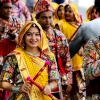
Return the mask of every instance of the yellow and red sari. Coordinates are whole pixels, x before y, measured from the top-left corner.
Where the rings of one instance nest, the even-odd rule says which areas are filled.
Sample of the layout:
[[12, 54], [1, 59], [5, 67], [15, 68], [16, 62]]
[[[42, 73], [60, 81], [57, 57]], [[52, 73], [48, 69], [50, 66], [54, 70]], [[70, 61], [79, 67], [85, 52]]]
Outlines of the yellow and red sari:
[[[49, 50], [48, 44], [46, 40], [46, 37], [42, 30], [42, 29], [38, 23], [32, 21], [27, 23], [23, 26], [23, 27], [20, 33], [19, 38], [19, 42], [18, 46], [12, 53], [7, 56], [4, 63], [4, 67], [3, 69], [1, 79], [2, 77], [2, 81], [8, 81], [12, 80], [12, 84], [19, 86], [24, 83], [25, 83], [28, 76], [29, 76], [33, 79], [41, 69], [45, 66], [44, 71], [40, 72], [41, 74], [38, 75], [34, 81], [39, 84], [39, 85], [43, 87], [51, 81], [54, 80], [58, 80], [58, 73], [56, 64], [54, 56]], [[23, 47], [23, 37], [26, 32], [31, 26], [34, 22], [38, 27], [40, 29], [41, 37], [41, 41], [39, 45], [37, 46], [40, 48], [41, 52], [39, 56], [33, 56], [28, 54]], [[36, 86], [32, 84], [31, 90], [30, 90], [29, 94], [23, 94], [21, 93], [17, 94], [13, 94], [8, 98], [11, 100], [53, 100], [48, 96], [43, 94], [43, 92]], [[48, 61], [50, 62], [50, 65], [45, 65], [45, 62]], [[14, 77], [15, 76], [17, 77]]]
[[[69, 41], [70, 41], [75, 37], [77, 29], [78, 29], [80, 25], [79, 21], [80, 23], [80, 18], [77, 11], [77, 6], [74, 4], [69, 4], [71, 7], [75, 15], [76, 21], [74, 22], [69, 22], [71, 23], [68, 22], [64, 19], [63, 19], [58, 23], [59, 25], [60, 30], [62, 31], [68, 40]], [[72, 58], [72, 61], [73, 71], [81, 69], [82, 65], [82, 57], [77, 54]]]
[[[83, 61], [82, 56], [80, 56], [77, 52], [73, 58], [72, 57], [72, 62], [73, 76], [73, 82], [71, 94], [72, 97], [70, 97], [75, 99], [72, 100], [79, 100], [77, 99], [81, 97], [80, 92], [81, 90], [82, 95], [83, 95], [82, 91], [83, 93], [83, 82], [84, 84], [83, 76], [82, 71], [83, 73], [82, 66]], [[72, 39], [73, 41], [73, 39], [77, 33], [77, 31], [81, 24], [81, 22], [80, 24], [81, 20], [78, 13], [77, 8], [78, 7], [74, 4], [70, 3], [71, 4], [66, 4], [69, 5], [71, 7], [74, 13], [75, 17], [76, 20], [73, 22], [67, 22], [66, 19], [62, 19], [58, 24], [59, 25], [59, 29], [63, 32], [65, 36], [68, 40], [69, 43]], [[77, 94], [79, 94], [79, 97], [77, 97]], [[75, 97], [74, 96], [75, 94]]]

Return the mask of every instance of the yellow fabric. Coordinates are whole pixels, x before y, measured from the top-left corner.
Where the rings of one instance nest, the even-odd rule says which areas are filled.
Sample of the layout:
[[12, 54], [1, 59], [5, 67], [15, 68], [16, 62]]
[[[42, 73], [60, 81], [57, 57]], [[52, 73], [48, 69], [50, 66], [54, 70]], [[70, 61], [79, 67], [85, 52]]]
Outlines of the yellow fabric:
[[54, 11], [59, 5], [58, 4], [54, 2], [50, 2], [51, 5]]
[[[26, 54], [24, 50], [20, 48], [16, 48], [14, 52], [16, 52], [16, 57], [18, 61], [18, 65], [23, 79], [24, 81], [24, 83], [28, 76], [30, 76], [32, 78], [36, 75], [41, 68], [42, 67], [44, 66], [45, 62], [37, 57], [32, 57], [27, 54], [27, 52]], [[39, 88], [38, 88], [34, 85], [32, 85], [31, 89], [29, 94], [30, 100], [50, 100], [52, 99], [50, 97], [43, 94]], [[42, 86], [46, 86], [44, 85], [48, 84], [48, 76], [46, 68], [36, 80], [36, 82]], [[38, 99], [36, 97], [37, 94], [38, 98]]]
[[54, 25], [60, 21], [59, 19], [54, 17], [54, 22], [53, 20], [54, 24], [53, 22]]
[[75, 26], [70, 24], [64, 19], [63, 19], [58, 23], [60, 28], [60, 29], [64, 34], [68, 40], [69, 40], [76, 30], [77, 30], [78, 26]]
[[87, 19], [82, 22], [84, 23], [89, 22], [91, 20]]
[[66, 4], [67, 3], [63, 3], [59, 4], [57, 8], [55, 10], [55, 18], [59, 19], [57, 13], [59, 7], [62, 6], [64, 7]]
[[[33, 9], [34, 9], [34, 11], [36, 15], [38, 14], [45, 11], [53, 11], [53, 10], [50, 4], [50, 1], [47, 0], [38, 0], [36, 3]], [[48, 6], [49, 4], [50, 6]], [[47, 7], [48, 6], [48, 7]]]
[[[77, 29], [78, 27], [78, 26], [70, 24], [68, 22], [67, 23], [65, 19], [64, 19], [60, 21], [59, 24], [60, 29], [64, 34], [69, 41], [71, 37]], [[72, 63], [73, 69], [74, 71], [79, 70], [82, 66], [82, 61], [83, 61], [81, 56], [78, 55], [78, 54], [74, 54], [76, 55], [72, 58]], [[74, 38], [74, 37], [73, 36], [73, 38]]]
[[58, 23], [60, 20], [58, 17], [57, 13], [58, 9], [61, 5], [64, 6], [65, 6], [65, 3], [61, 3], [63, 4], [58, 5], [54, 12], [55, 12], [54, 15], [55, 13], [54, 18], [54, 24]]
[[81, 22], [81, 20], [79, 16], [78, 12], [77, 8], [78, 9], [77, 5], [73, 3], [69, 3], [71, 4], [67, 4], [64, 6], [69, 5], [72, 9], [73, 11], [77, 22]]
[[33, 21], [37, 21], [35, 17], [36, 15], [33, 13], [31, 14], [32, 18]]
[[[74, 13], [76, 20], [75, 22], [69, 23], [64, 19], [63, 19], [58, 23], [59, 25], [60, 30], [62, 31], [68, 40], [70, 40], [70, 39], [75, 32], [79, 26], [80, 21], [81, 23], [80, 18], [78, 13], [77, 6], [75, 4], [71, 3], [70, 4], [66, 4], [65, 6], [66, 8], [66, 5], [69, 5], [72, 9]], [[74, 71], [79, 70], [82, 68], [82, 64], [83, 60], [82, 57], [77, 54], [75, 54], [75, 55], [72, 59], [72, 63], [73, 69]], [[72, 39], [76, 36], [74, 34], [74, 37]]]
[[[27, 31], [31, 26], [33, 24], [34, 24], [40, 29], [41, 39], [41, 40], [38, 46], [41, 50], [41, 52], [45, 52], [45, 50], [48, 51], [49, 49], [49, 48], [48, 44], [47, 39], [44, 32], [41, 27], [37, 22], [33, 21], [30, 21], [26, 23], [22, 28], [20, 34], [19, 32], [18, 41], [18, 49], [17, 47], [14, 51], [15, 54], [16, 52], [16, 57], [18, 61], [18, 65], [23, 79], [25, 83], [25, 79], [29, 76], [32, 78], [34, 78], [34, 77], [41, 68], [42, 67], [44, 66], [45, 62], [41, 59], [37, 57], [32, 57], [27, 54], [23, 49], [23, 37]], [[51, 100], [51, 98], [50, 97], [45, 95], [34, 85], [33, 84], [31, 90], [29, 94], [30, 100]], [[48, 84], [48, 78], [47, 67], [36, 80], [36, 82], [42, 86], [46, 86], [44, 85]], [[38, 99], [36, 98], [38, 95]], [[21, 96], [20, 94], [19, 99]], [[50, 57], [50, 52], [49, 55]], [[18, 98], [17, 100], [19, 100]]]

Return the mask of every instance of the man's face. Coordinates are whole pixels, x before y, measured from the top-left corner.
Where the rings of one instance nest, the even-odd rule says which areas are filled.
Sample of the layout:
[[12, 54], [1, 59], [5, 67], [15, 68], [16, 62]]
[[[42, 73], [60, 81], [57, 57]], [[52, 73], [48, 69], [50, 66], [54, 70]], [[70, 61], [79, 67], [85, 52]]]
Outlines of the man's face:
[[9, 18], [10, 14], [11, 16], [12, 7], [12, 3], [5, 3], [1, 6], [0, 11], [0, 13], [3, 18]]
[[40, 25], [41, 25], [43, 29], [47, 29], [47, 28], [51, 27], [51, 25], [53, 21], [53, 12], [49, 11], [45, 11], [47, 12], [42, 12], [37, 20]]

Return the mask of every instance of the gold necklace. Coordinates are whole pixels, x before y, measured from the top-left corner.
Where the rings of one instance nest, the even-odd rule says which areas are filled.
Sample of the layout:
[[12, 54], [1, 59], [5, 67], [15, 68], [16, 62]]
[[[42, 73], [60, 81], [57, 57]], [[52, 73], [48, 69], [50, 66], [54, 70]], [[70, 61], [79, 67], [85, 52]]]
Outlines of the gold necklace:
[[34, 54], [30, 52], [25, 50], [26, 53], [30, 55], [35, 57], [39, 56], [39, 50], [38, 52]]

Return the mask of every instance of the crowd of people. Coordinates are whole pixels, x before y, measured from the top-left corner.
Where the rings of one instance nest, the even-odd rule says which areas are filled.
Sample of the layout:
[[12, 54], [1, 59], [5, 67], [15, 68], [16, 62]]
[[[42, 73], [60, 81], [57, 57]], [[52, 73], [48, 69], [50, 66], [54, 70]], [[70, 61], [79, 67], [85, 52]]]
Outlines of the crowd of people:
[[100, 44], [100, 37], [99, 33], [100, 27], [99, 23], [100, 19], [100, 0], [95, 0], [94, 5], [88, 8], [86, 12], [87, 16], [87, 20], [83, 20], [82, 15], [78, 13], [78, 9], [77, 5], [72, 2], [72, 0], [26, 0], [26, 4], [19, 0], [0, 0], [0, 100], [100, 100], [100, 70], [100, 50], [99, 52]]

